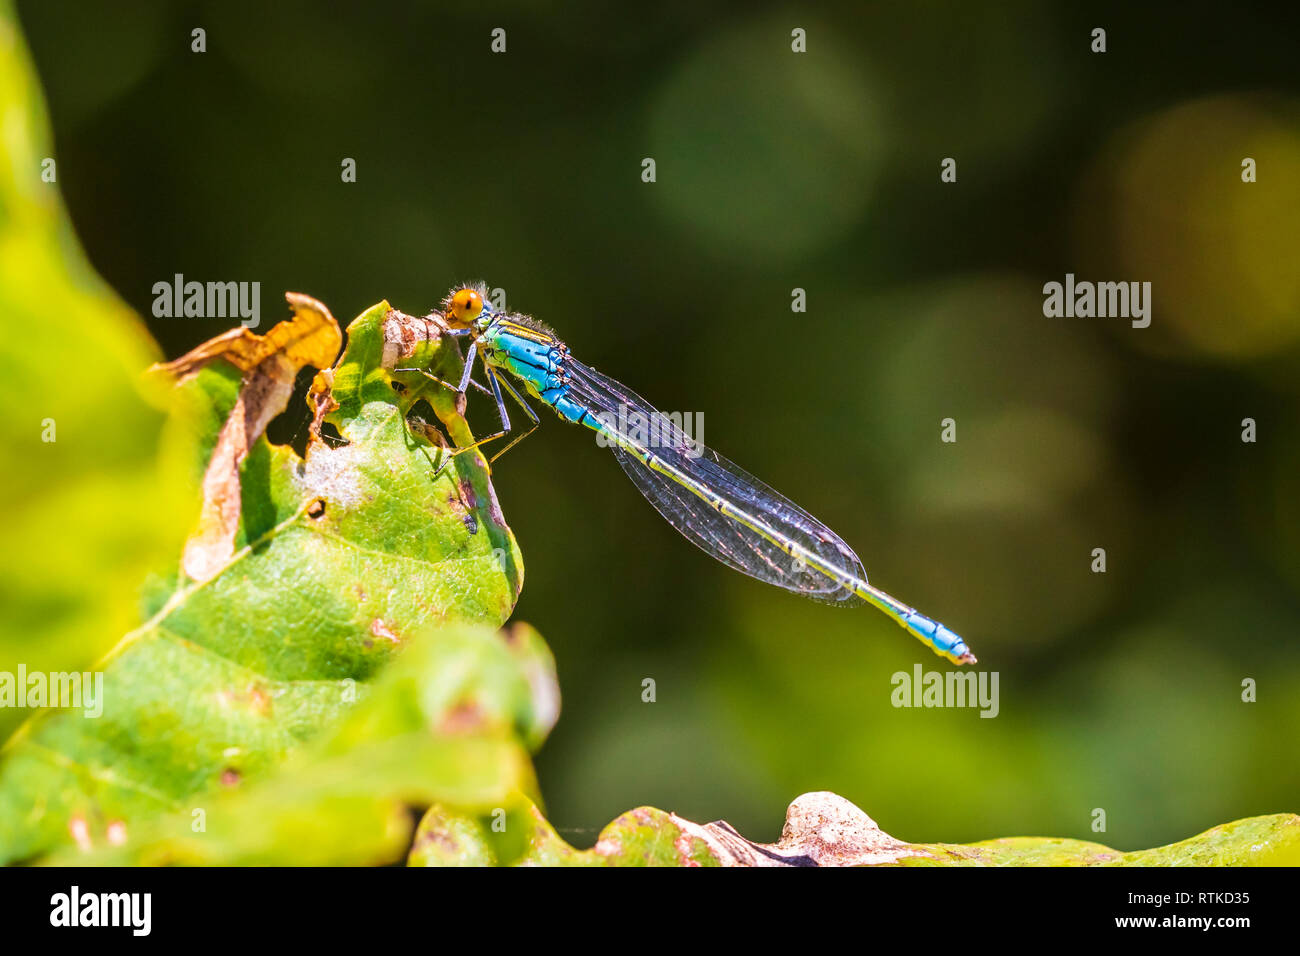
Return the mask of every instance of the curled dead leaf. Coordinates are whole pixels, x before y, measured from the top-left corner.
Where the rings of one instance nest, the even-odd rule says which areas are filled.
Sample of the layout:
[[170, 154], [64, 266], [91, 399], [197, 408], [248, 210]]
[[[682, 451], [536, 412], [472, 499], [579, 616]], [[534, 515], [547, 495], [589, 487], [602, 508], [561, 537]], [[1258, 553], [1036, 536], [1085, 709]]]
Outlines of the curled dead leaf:
[[[325, 370], [332, 366], [342, 346], [342, 331], [327, 307], [312, 297], [297, 293], [285, 294], [294, 314], [261, 336], [244, 327], [235, 328], [200, 345], [179, 359], [153, 366], [150, 373], [170, 375], [178, 384], [192, 377], [212, 361], [222, 358], [244, 373], [239, 396], [220, 433], [203, 479], [203, 501], [198, 526], [186, 542], [181, 567], [190, 578], [200, 582], [210, 580], [231, 560], [241, 515], [240, 467], [253, 444], [263, 435], [268, 424], [287, 407], [299, 369], [309, 365]], [[321, 392], [313, 403], [316, 413], [313, 434], [318, 437], [318, 428], [332, 400]], [[326, 391], [332, 378], [317, 376]]]
[[294, 371], [308, 365], [319, 368], [329, 368], [342, 348], [342, 333], [337, 322], [324, 304], [305, 294], [289, 292], [285, 297], [294, 313], [291, 318], [280, 322], [262, 336], [241, 325], [211, 339], [173, 361], [154, 364], [149, 372], [168, 374], [178, 382], [185, 381], [215, 359], [222, 358], [246, 373], [257, 369], [268, 360], [277, 359], [276, 367], [292, 367]]
[[433, 312], [426, 316], [412, 316], [390, 308], [385, 316], [383, 327], [383, 346], [381, 366], [389, 370], [413, 357], [421, 346], [438, 341], [449, 329], [441, 313]]
[[308, 394], [308, 402], [313, 411], [313, 419], [309, 428], [310, 440], [315, 443], [323, 443], [321, 429], [327, 416], [340, 407], [332, 393], [334, 378], [334, 368], [322, 368], [314, 378]]
[[723, 866], [852, 866], [890, 863], [905, 857], [925, 855], [920, 851], [882, 831], [866, 813], [849, 801], [830, 791], [804, 793], [789, 804], [781, 839], [775, 844], [760, 844], [747, 840], [729, 824], [722, 821], [701, 825], [670, 814], [671, 821], [681, 830], [683, 841], [694, 837], [704, 842]]

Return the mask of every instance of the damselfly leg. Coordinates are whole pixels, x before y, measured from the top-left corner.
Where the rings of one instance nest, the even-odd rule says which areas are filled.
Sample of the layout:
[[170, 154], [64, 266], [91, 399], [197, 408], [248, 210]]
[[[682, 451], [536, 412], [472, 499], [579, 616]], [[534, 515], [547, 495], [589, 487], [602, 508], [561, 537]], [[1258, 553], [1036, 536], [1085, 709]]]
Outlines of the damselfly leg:
[[488, 375], [496, 394], [496, 398], [504, 414], [504, 405], [501, 401], [500, 387], [504, 386], [507, 391], [528, 416], [532, 423], [529, 429], [516, 437], [503, 448], [493, 455], [489, 462], [494, 462], [538, 428], [541, 423], [540, 418], [527, 402], [506, 379], [499, 377], [494, 370], [488, 369]]
[[[392, 372], [418, 372], [433, 382], [457, 394], [461, 392], [457, 385], [447, 381], [422, 368], [393, 368]], [[468, 384], [474, 387], [484, 394], [490, 396], [491, 392], [488, 388], [477, 381], [471, 379]]]
[[494, 462], [540, 426], [540, 418], [509, 382], [499, 377], [491, 367], [484, 367], [491, 387], [491, 392], [496, 404], [500, 422], [500, 431], [483, 437], [468, 445], [445, 450], [445, 455], [434, 473], [435, 479], [456, 456], [482, 446], [511, 434], [513, 430], [508, 411], [505, 404], [502, 386], [520, 406], [528, 417], [531, 423], [529, 428], [521, 434], [516, 435], [508, 444], [491, 456], [489, 463]]

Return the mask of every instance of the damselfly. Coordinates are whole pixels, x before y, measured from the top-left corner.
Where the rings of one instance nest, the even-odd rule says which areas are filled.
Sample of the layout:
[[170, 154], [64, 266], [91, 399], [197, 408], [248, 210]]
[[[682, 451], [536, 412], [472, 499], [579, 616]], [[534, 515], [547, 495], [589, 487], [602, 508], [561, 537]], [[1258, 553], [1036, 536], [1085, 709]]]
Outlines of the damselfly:
[[[393, 369], [420, 373], [463, 396], [471, 384], [494, 399], [500, 417], [501, 429], [469, 445], [449, 450], [447, 459], [512, 434], [512, 427], [503, 395], [508, 393], [529, 418], [530, 428], [512, 439], [492, 457], [494, 461], [541, 425], [539, 417], [503, 372], [520, 381], [529, 395], [551, 407], [562, 419], [591, 428], [603, 437], [636, 487], [678, 532], [719, 561], [757, 579], [820, 602], [841, 606], [874, 605], [938, 654], [957, 664], [974, 663], [976, 659], [959, 635], [870, 584], [860, 559], [834, 532], [784, 496], [688, 436], [667, 417], [624, 386], [572, 358], [567, 347], [550, 329], [532, 318], [493, 308], [482, 285], [454, 288], [443, 303], [442, 322], [450, 335], [470, 338], [460, 383], [448, 383], [422, 368]], [[630, 420], [657, 422], [654, 442], [624, 424]], [[476, 358], [481, 358], [488, 383], [486, 387], [471, 378]]]

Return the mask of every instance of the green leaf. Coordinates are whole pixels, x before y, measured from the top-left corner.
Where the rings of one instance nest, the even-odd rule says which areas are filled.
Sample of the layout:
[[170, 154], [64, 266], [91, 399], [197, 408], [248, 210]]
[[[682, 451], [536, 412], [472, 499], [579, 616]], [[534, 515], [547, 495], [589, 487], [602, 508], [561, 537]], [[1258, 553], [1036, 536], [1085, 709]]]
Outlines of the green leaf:
[[697, 824], [659, 809], [644, 807], [624, 813], [602, 830], [592, 849], [578, 850], [562, 840], [536, 807], [526, 803], [503, 821], [506, 832], [514, 825], [524, 848], [502, 852], [502, 817], [470, 814], [449, 806], [432, 806], [421, 822], [407, 863], [414, 866], [505, 865], [618, 866], [838, 866], [861, 865], [935, 866], [1245, 866], [1300, 865], [1300, 815], [1280, 814], [1238, 820], [1169, 846], [1126, 853], [1085, 841], [1049, 838], [1008, 838], [966, 845], [905, 843], [883, 832], [865, 813], [836, 794], [822, 792], [804, 794], [790, 804], [780, 842], [762, 845], [745, 839], [726, 823]]
[[[55, 155], [37, 81], [21, 39], [11, 3], [0, 0], [0, 277], [0, 448], [8, 466], [0, 470], [0, 500], [6, 502], [0, 532], [0, 656], [6, 670], [66, 671], [99, 657], [140, 620], [138, 587], [146, 574], [175, 553], [184, 537], [191, 498], [180, 481], [159, 481], [159, 443], [165, 416], [140, 373], [158, 354], [142, 323], [91, 271], [73, 233], [58, 192], [64, 175]], [[5, 739], [30, 711], [0, 706], [0, 740]]]
[[[483, 462], [463, 455], [437, 482], [431, 477], [437, 452], [401, 424], [404, 414], [427, 394], [444, 426], [460, 444], [472, 438], [450, 401], [417, 375], [396, 376], [409, 388], [399, 395], [381, 366], [386, 305], [376, 306], [354, 324], [348, 351], [333, 372], [335, 411], [324, 418], [352, 443], [335, 450], [314, 442], [306, 463], [253, 432], [227, 477], [225, 499], [200, 482], [214, 474], [212, 460], [256, 371], [296, 371], [293, 342], [273, 342], [265, 365], [227, 362], [256, 341], [236, 329], [209, 362], [167, 395], [139, 374], [158, 354], [143, 326], [86, 265], [59, 199], [59, 179], [39, 91], [10, 3], [0, 2], [0, 250], [0, 314], [7, 320], [0, 351], [0, 441], [22, 468], [0, 470], [0, 493], [22, 506], [8, 510], [0, 559], [0, 654], [8, 674], [70, 672], [101, 656], [103, 716], [90, 719], [73, 710], [38, 712], [0, 751], [0, 861], [34, 859], [72, 840], [95, 847], [204, 794], [241, 790], [366, 695], [366, 681], [430, 623], [462, 620], [498, 624], [508, 616], [523, 577], [518, 550], [495, 502]], [[140, 583], [177, 556], [197, 518], [183, 556], [215, 553], [214, 540], [230, 548], [225, 560], [193, 577], [182, 568], [149, 582], [141, 611]], [[458, 354], [424, 341], [406, 352], [404, 364], [459, 369]], [[31, 709], [0, 706], [0, 740]], [[519, 641], [544, 648], [534, 634], [516, 630]], [[532, 678], [546, 669], [534, 654]]]
[[1079, 866], [1300, 866], [1300, 815], [1282, 813], [1242, 819], [1218, 826], [1185, 840], [1165, 846], [1123, 853], [1100, 844], [1076, 840], [1045, 838], [1006, 838], [963, 846], [942, 844], [918, 847], [930, 856], [907, 861], [905, 865], [982, 865], [997, 866], [1020, 865]]
[[[506, 815], [471, 814], [447, 805], [433, 805], [420, 823], [408, 860], [409, 866], [485, 866], [508, 865], [547, 866], [721, 866], [722, 860], [701, 837], [689, 831], [676, 816], [647, 806], [623, 814], [602, 830], [594, 848], [578, 851], [562, 839], [534, 804], [523, 802]], [[514, 833], [520, 838], [515, 842], [506, 841], [505, 836]]]
[[541, 742], [554, 720], [557, 691], [553, 661], [534, 631], [519, 624], [501, 635], [486, 627], [452, 626], [420, 633], [410, 648], [378, 679], [364, 701], [265, 780], [224, 792], [196, 796], [181, 813], [148, 821], [130, 832], [117, 834], [125, 846], [101, 846], [90, 856], [69, 848], [49, 860], [56, 864], [156, 865], [358, 865], [400, 862], [410, 844], [414, 822], [410, 809], [437, 804], [456, 807], [461, 814], [518, 813], [537, 793], [524, 741]]
[[[313, 441], [306, 459], [244, 431], [248, 421], [265, 419], [256, 397], [268, 394], [266, 381], [291, 375], [292, 362], [270, 375], [266, 370], [292, 352], [295, 329], [318, 335], [323, 306], [298, 296], [298, 318], [272, 330], [273, 350], [239, 329], [167, 367], [182, 374], [181, 396], [197, 429], [193, 444], [209, 457], [202, 514], [169, 587], [154, 587], [149, 620], [125, 636], [103, 662], [103, 714], [91, 719], [76, 711], [46, 712], [33, 719], [6, 744], [0, 764], [0, 859], [31, 859], [71, 839], [90, 846], [147, 816], [178, 809], [190, 799], [262, 774], [351, 705], [357, 683], [371, 679], [422, 627], [462, 620], [500, 625], [510, 613], [522, 582], [521, 556], [497, 506], [483, 458], [463, 455], [435, 479], [437, 451], [408, 429], [403, 418], [424, 387], [412, 386], [399, 396], [382, 364], [385, 326], [397, 320], [384, 302], [351, 323], [347, 350], [316, 392], [322, 411], [329, 407], [329, 379], [337, 408], [324, 417], [347, 444]], [[458, 351], [431, 343], [417, 358], [447, 372], [459, 365]], [[452, 432], [469, 432], [446, 398], [431, 394], [439, 417]], [[217, 473], [223, 460], [237, 476], [234, 484]]]

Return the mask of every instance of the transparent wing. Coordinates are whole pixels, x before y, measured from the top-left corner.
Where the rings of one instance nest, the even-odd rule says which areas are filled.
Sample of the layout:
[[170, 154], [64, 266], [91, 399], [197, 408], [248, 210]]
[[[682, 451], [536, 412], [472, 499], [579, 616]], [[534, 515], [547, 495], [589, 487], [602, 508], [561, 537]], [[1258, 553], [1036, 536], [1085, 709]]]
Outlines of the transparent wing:
[[749, 576], [824, 603], [855, 607], [865, 601], [814, 566], [793, 560], [778, 542], [783, 538], [821, 557], [838, 570], [866, 582], [866, 574], [858, 557], [834, 532], [784, 496], [712, 450], [691, 441], [681, 428], [623, 385], [571, 359], [566, 363], [572, 378], [569, 397], [588, 406], [594, 415], [603, 415], [623, 439], [694, 480], [748, 518], [772, 532], [778, 541], [720, 512], [715, 504], [672, 476], [656, 471], [623, 447], [611, 446], [619, 462], [634, 484], [669, 523], [694, 544], [723, 563]]

